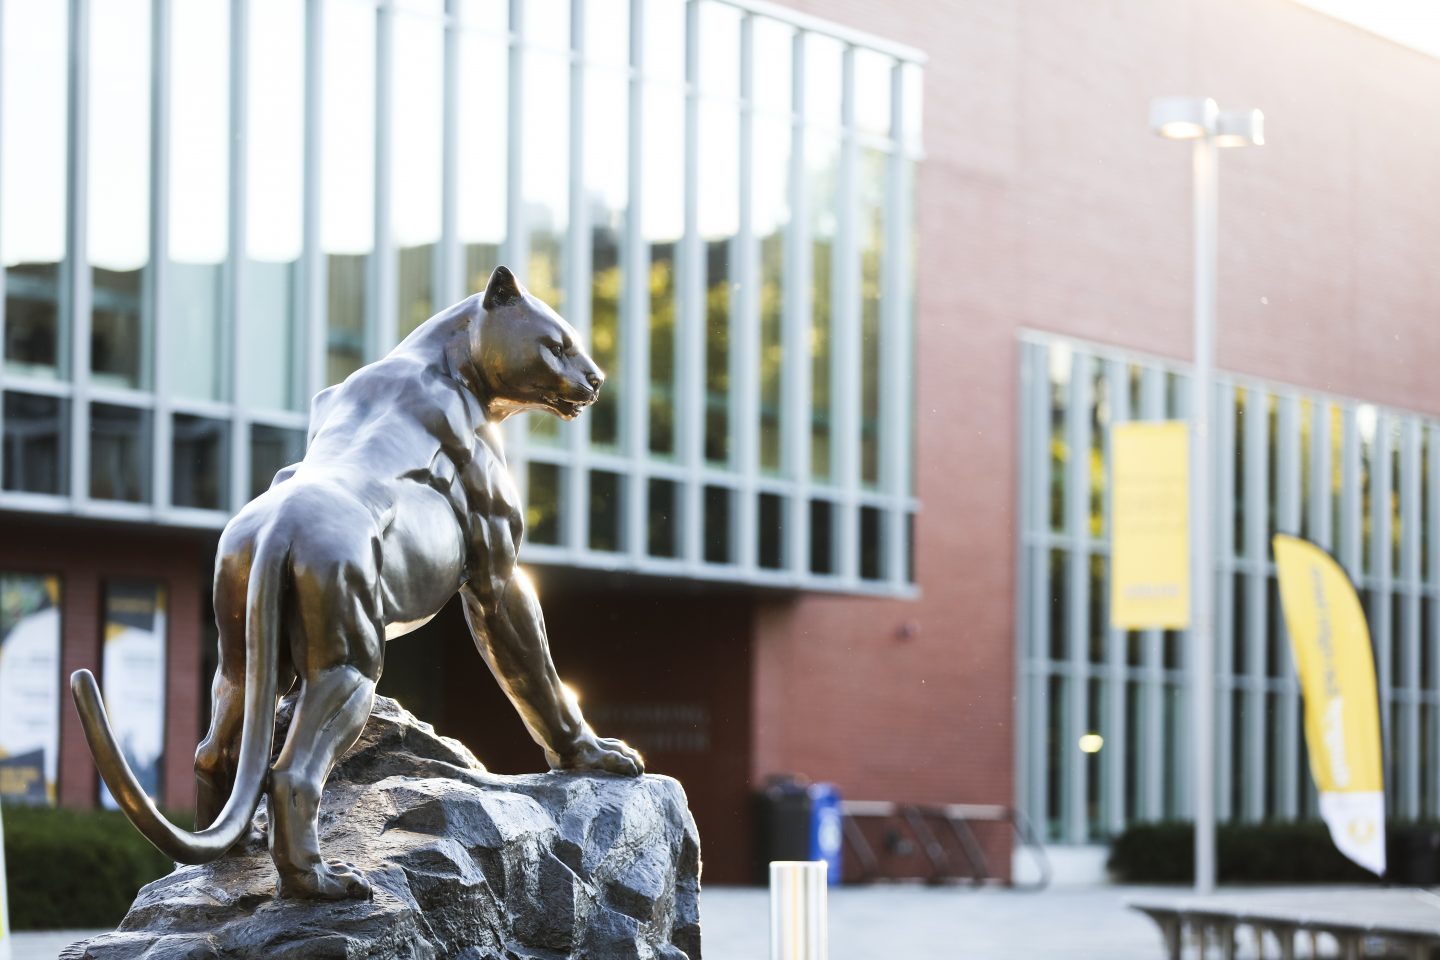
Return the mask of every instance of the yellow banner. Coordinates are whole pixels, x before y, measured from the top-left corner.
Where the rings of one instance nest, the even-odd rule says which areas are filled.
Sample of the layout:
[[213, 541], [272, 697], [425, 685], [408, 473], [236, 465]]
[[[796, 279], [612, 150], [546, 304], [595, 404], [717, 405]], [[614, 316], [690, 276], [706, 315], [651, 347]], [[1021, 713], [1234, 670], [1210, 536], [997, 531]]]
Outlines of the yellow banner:
[[1383, 767], [1381, 727], [1372, 647], [1362, 606], [1346, 573], [1322, 548], [1300, 538], [1278, 535], [1273, 540], [1282, 603], [1290, 643], [1304, 701], [1305, 731], [1312, 773], [1319, 795], [1321, 813], [1339, 850], [1371, 871], [1382, 875], [1385, 869]]
[[1111, 525], [1111, 623], [1115, 629], [1186, 628], [1190, 618], [1189, 453], [1189, 425], [1182, 421], [1119, 423], [1112, 428]]

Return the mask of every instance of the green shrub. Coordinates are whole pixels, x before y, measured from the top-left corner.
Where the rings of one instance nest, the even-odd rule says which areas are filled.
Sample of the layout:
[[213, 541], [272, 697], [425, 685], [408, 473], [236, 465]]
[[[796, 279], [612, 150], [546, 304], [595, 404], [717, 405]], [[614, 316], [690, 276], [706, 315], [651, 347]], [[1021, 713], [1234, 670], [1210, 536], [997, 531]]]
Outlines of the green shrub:
[[[1225, 883], [1352, 883], [1377, 882], [1376, 876], [1347, 859], [1335, 847], [1324, 824], [1319, 822], [1270, 822], [1253, 824], [1223, 824], [1217, 830], [1218, 881]], [[1130, 883], [1187, 882], [1194, 878], [1194, 826], [1187, 822], [1135, 824], [1114, 840], [1108, 866], [1118, 881]], [[1392, 835], [1403, 826], [1391, 824]]]
[[[7, 805], [3, 812], [10, 915], [14, 929], [60, 929], [114, 927], [121, 920], [141, 887], [173, 870], [173, 863], [151, 846], [120, 812], [75, 810]], [[188, 825], [185, 817], [171, 817], [177, 824]]]

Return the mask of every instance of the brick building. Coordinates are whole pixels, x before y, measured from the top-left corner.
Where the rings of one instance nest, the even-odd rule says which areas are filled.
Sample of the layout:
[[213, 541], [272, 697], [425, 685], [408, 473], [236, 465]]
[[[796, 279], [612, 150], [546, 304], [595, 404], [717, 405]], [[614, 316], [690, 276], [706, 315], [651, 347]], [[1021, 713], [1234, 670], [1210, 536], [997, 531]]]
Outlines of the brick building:
[[[847, 798], [1015, 805], [1056, 844], [1095, 845], [1129, 822], [1187, 815], [1184, 634], [1116, 634], [1105, 627], [1107, 427], [1123, 418], [1183, 416], [1190, 331], [1189, 170], [1184, 151], [1149, 134], [1149, 98], [1191, 92], [1267, 111], [1271, 143], [1223, 156], [1219, 279], [1221, 815], [1252, 819], [1314, 815], [1265, 544], [1272, 529], [1298, 529], [1333, 547], [1364, 586], [1382, 666], [1394, 813], [1440, 816], [1440, 616], [1440, 528], [1440, 400], [1428, 377], [1440, 288], [1426, 254], [1440, 241], [1438, 61], [1287, 0], [1082, 4], [764, 4], [663, 0], [367, 3], [360, 0], [79, 0], [43, 11], [0, 0], [0, 246], [5, 266], [0, 585], [13, 593], [0, 632], [53, 609], [54, 794], [65, 804], [94, 804], [99, 790], [61, 680], [131, 628], [141, 654], [164, 651], [149, 699], [164, 703], [155, 791], [171, 807], [190, 802], [189, 757], [202, 728], [211, 638], [206, 590], [218, 527], [302, 447], [307, 396], [350, 373], [503, 260], [588, 334], [611, 379], [605, 401], [573, 425], [516, 424], [508, 442], [530, 509], [527, 547], [560, 669], [600, 732], [629, 738], [691, 794], [712, 882], [746, 880], [753, 868], [751, 792], [776, 773], [836, 782]], [[479, 661], [455, 606], [392, 647], [381, 686], [500, 771], [538, 770], [544, 762]], [[1098, 754], [1075, 746], [1084, 732], [1104, 735]], [[986, 835], [1000, 864], [1008, 839]]]

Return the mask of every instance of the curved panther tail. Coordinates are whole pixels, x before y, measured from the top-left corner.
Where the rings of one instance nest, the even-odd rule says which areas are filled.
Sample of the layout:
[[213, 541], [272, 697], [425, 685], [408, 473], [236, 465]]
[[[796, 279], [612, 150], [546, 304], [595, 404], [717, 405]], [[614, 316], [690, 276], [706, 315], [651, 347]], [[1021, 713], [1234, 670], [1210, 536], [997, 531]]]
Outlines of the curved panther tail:
[[195, 833], [178, 828], [162, 815], [140, 785], [117, 744], [93, 673], [83, 668], [71, 676], [71, 691], [94, 759], [104, 781], [128, 818], [155, 847], [175, 861], [192, 864], [206, 863], [219, 858], [245, 834], [268, 780], [275, 721], [274, 712], [277, 693], [277, 660], [284, 572], [289, 552], [288, 544], [269, 547], [264, 540], [257, 543], [247, 586], [245, 625], [246, 664], [244, 718], [233, 792], [212, 825]]

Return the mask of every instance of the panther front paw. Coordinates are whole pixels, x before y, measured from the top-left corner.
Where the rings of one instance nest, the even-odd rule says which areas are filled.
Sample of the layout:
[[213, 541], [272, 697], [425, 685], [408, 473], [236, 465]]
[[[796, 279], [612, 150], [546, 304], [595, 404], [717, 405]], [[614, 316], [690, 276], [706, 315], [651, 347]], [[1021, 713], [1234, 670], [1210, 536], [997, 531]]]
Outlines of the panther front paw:
[[581, 771], [600, 771], [626, 776], [638, 776], [644, 773], [644, 760], [640, 753], [619, 739], [598, 737], [587, 733], [578, 740], [572, 750], [562, 756], [558, 769]]

